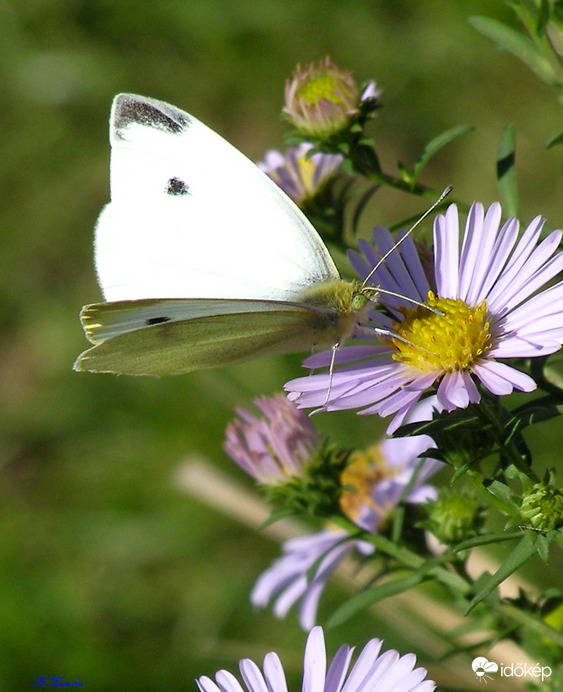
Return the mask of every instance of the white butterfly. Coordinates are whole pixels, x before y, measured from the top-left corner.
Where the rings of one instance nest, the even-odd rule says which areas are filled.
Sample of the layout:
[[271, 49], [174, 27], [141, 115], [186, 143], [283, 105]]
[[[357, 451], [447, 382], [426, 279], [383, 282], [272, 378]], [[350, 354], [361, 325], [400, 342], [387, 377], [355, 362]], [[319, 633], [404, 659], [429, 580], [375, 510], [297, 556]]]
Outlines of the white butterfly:
[[94, 346], [82, 354], [75, 363], [75, 370], [154, 375], [176, 374], [250, 359], [263, 355], [302, 351], [337, 346], [367, 320], [377, 288], [342, 280], [320, 236], [293, 202], [247, 158], [194, 117], [166, 103], [132, 94], [119, 94], [114, 100], [110, 119], [111, 163], [111, 201], [102, 211], [96, 227], [95, 252], [98, 277], [106, 302], [85, 306], [80, 316], [87, 336]]

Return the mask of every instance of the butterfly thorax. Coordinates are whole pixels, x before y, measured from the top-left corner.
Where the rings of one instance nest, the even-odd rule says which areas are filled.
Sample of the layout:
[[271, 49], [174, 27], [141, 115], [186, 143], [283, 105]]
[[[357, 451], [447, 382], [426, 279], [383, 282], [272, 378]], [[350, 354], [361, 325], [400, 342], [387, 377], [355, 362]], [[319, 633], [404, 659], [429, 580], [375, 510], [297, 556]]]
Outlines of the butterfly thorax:
[[367, 321], [372, 299], [371, 294], [374, 290], [362, 286], [361, 282], [355, 281], [350, 282], [342, 279], [336, 279], [315, 285], [302, 294], [301, 302], [308, 305], [332, 312], [332, 319], [326, 322], [326, 332], [330, 331], [334, 343], [343, 341], [352, 334], [356, 326], [363, 324]]
[[316, 284], [307, 289], [302, 295], [301, 302], [310, 305], [333, 310], [339, 313], [350, 313], [362, 311], [369, 301], [369, 297], [359, 281], [346, 281], [342, 279], [336, 279]]

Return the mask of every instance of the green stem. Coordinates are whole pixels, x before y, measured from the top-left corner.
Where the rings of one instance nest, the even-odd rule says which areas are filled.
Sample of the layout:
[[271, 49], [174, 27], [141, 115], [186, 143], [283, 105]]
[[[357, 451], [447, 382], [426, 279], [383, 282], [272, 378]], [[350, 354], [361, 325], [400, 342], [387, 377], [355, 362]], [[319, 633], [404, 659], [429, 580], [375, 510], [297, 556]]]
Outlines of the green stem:
[[[382, 553], [393, 558], [406, 567], [416, 571], [427, 566], [425, 572], [433, 577], [447, 589], [450, 594], [458, 596], [465, 600], [471, 597], [473, 590], [472, 580], [463, 572], [453, 565], [454, 571], [440, 565], [449, 561], [452, 556], [446, 553], [430, 560], [420, 556], [409, 549], [394, 542], [379, 534], [361, 535], [356, 525], [342, 517], [338, 517], [337, 523], [358, 538], [368, 540]], [[563, 646], [563, 633], [557, 631], [542, 621], [540, 617], [519, 608], [510, 603], [488, 599], [486, 606], [503, 620], [507, 620], [519, 627], [523, 626], [558, 645]], [[510, 638], [520, 644], [517, 629]]]
[[[374, 149], [370, 146], [360, 143], [356, 141], [352, 141], [349, 146], [349, 159], [355, 172], [359, 173], [368, 180], [381, 186], [385, 186], [435, 202], [440, 193], [424, 185], [416, 183], [404, 178], [390, 175], [386, 173], [381, 169], [378, 157]], [[469, 205], [452, 199], [465, 214], [469, 209]]]
[[524, 611], [509, 603], [501, 603], [496, 605], [495, 609], [505, 616], [513, 620], [535, 632], [539, 635], [547, 638], [554, 643], [563, 647], [563, 633], [556, 630], [528, 612]]
[[[369, 541], [375, 545], [378, 549], [387, 555], [394, 558], [406, 566], [416, 570], [421, 568], [427, 561], [427, 560], [405, 547], [400, 546], [379, 534], [373, 534], [369, 536]], [[457, 574], [443, 567], [436, 565], [429, 570], [429, 574], [436, 578], [439, 582], [458, 593], [464, 595], [468, 595], [471, 588], [470, 582]], [[445, 562], [449, 557], [443, 556], [434, 560], [437, 562]]]
[[[557, 631], [545, 623], [538, 617], [509, 603], [492, 601], [486, 603], [488, 607], [500, 617], [527, 628], [541, 636], [545, 637], [559, 646], [563, 646], [563, 633]], [[427, 560], [405, 548], [400, 546], [377, 534], [370, 537], [378, 549], [415, 570], [420, 568]], [[443, 567], [433, 566], [427, 572], [438, 580], [443, 586], [465, 598], [471, 594], [472, 586], [470, 579], [458, 572], [453, 572]], [[451, 556], [444, 555], [436, 560], [446, 562]], [[513, 640], [520, 643], [517, 632], [514, 632]]]
[[476, 408], [479, 415], [490, 425], [494, 439], [499, 448], [502, 452], [512, 463], [519, 472], [524, 475], [534, 483], [539, 481], [536, 475], [522, 457], [515, 444], [512, 440], [506, 441], [506, 432], [504, 427], [496, 412], [489, 404], [485, 397], [482, 397], [481, 401]]

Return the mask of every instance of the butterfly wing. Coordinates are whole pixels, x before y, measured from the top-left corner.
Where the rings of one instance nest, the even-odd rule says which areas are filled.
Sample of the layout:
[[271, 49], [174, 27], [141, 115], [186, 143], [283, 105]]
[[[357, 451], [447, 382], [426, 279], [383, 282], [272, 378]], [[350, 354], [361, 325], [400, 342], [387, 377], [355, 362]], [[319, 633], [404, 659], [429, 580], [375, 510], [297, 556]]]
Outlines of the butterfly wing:
[[97, 225], [95, 246], [98, 277], [106, 299], [112, 301], [147, 298], [231, 298], [297, 301], [305, 288], [340, 276], [323, 242], [301, 211], [259, 168], [218, 135], [190, 115], [164, 102], [129, 94], [121, 94], [114, 99], [110, 121], [111, 159], [111, 201], [102, 212]]
[[81, 318], [88, 337], [95, 345], [80, 356], [74, 366], [75, 370], [99, 372], [109, 372], [133, 375], [160, 375], [179, 374], [220, 365], [234, 363], [265, 355], [285, 353], [309, 349], [315, 345], [330, 345], [335, 340], [330, 328], [331, 321], [327, 311], [296, 304], [272, 301], [190, 300], [152, 300], [120, 301], [85, 306]]

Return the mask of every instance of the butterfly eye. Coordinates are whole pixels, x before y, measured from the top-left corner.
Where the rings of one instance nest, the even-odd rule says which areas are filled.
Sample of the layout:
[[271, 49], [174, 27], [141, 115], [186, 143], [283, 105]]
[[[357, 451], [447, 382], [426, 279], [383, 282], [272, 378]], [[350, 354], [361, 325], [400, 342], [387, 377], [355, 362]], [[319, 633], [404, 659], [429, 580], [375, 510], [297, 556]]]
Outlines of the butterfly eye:
[[167, 182], [165, 190], [166, 194], [173, 196], [184, 196], [190, 194], [188, 185], [183, 181], [176, 177], [172, 177]]

